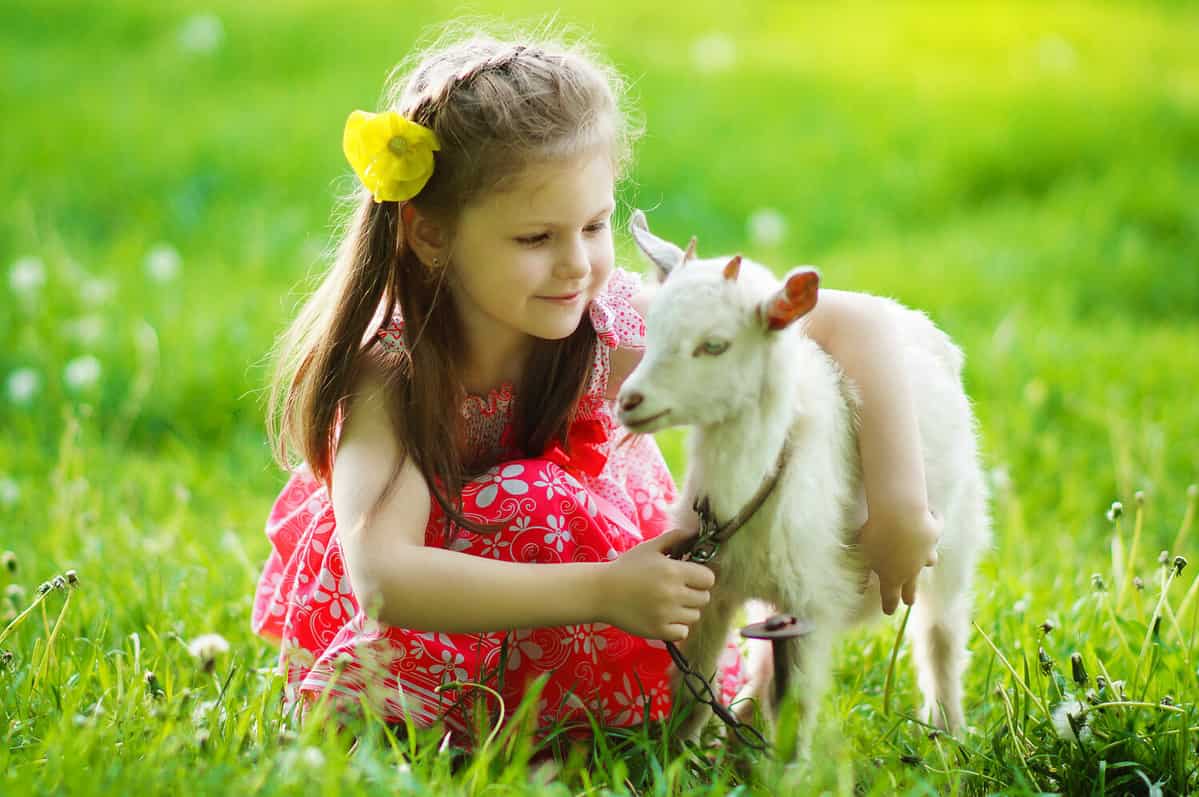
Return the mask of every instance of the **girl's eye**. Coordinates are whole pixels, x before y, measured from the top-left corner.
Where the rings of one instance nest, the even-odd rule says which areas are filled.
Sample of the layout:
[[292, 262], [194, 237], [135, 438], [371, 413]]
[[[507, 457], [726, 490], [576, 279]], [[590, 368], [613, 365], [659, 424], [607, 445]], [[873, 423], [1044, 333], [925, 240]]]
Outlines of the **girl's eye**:
[[700, 344], [693, 353], [693, 356], [708, 355], [714, 356], [722, 354], [729, 349], [731, 342], [718, 340], [709, 340]]
[[[548, 240], [550, 236], [549, 232], [535, 235], [514, 238], [518, 243], [525, 246], [536, 246]], [[596, 234], [603, 231], [607, 226], [607, 221], [585, 226], [584, 231], [589, 234]]]

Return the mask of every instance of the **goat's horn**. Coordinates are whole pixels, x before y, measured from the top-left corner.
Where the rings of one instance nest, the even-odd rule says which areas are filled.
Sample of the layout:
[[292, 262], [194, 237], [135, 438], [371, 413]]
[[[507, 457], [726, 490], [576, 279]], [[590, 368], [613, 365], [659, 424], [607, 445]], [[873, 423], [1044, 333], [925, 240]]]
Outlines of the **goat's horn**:
[[723, 275], [726, 280], [735, 281], [738, 277], [742, 262], [742, 256], [739, 254], [733, 257], [726, 265], [723, 271]]
[[696, 255], [697, 240], [696, 236], [692, 236], [687, 248], [684, 253], [683, 259], [681, 265], [690, 260], [695, 259]]

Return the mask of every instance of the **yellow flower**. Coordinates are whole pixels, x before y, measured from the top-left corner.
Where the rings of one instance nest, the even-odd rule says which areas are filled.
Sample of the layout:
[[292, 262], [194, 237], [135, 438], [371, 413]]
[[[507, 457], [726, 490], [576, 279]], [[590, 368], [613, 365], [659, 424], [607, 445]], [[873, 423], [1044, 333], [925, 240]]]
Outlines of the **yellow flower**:
[[377, 202], [406, 200], [416, 195], [424, 186], [432, 174], [434, 165], [433, 152], [441, 148], [433, 131], [392, 111], [377, 114], [355, 109], [346, 121], [343, 139], [343, 149], [348, 161]]

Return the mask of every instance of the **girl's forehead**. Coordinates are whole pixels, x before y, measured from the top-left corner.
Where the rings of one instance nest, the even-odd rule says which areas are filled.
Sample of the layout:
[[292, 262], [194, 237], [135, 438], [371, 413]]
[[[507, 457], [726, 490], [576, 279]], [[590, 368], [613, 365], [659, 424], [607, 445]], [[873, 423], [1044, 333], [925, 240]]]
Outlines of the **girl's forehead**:
[[585, 155], [561, 161], [535, 162], [516, 175], [502, 190], [493, 191], [477, 208], [490, 219], [502, 223], [548, 223], [572, 221], [604, 212], [613, 204], [614, 175], [610, 157], [603, 153]]

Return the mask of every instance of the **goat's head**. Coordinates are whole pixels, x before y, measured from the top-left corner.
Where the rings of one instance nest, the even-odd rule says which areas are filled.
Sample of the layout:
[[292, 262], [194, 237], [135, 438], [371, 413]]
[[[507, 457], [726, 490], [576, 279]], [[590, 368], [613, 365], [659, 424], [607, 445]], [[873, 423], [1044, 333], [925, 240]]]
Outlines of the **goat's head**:
[[759, 392], [767, 383], [770, 369], [779, 366], [771, 355], [777, 335], [811, 310], [817, 302], [819, 277], [815, 268], [803, 267], [790, 272], [782, 283], [765, 267], [740, 257], [706, 259], [696, 258], [694, 237], [687, 251], [650, 233], [642, 211], [636, 211], [629, 226], [637, 243], [664, 277], [647, 313], [647, 347], [639, 366], [626, 378], [618, 397], [620, 422], [635, 432], [651, 432], [677, 425], [708, 425], [722, 422], [757, 401]]

